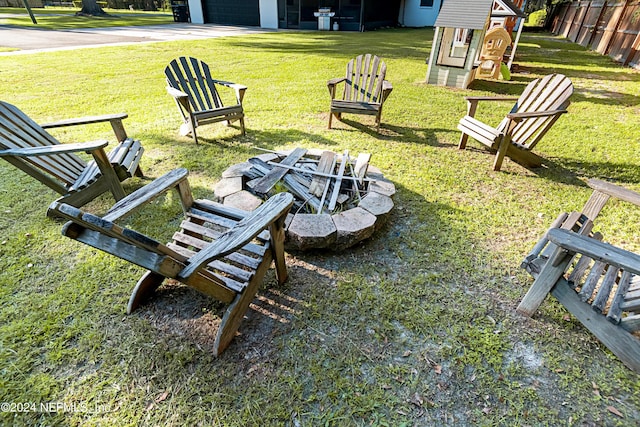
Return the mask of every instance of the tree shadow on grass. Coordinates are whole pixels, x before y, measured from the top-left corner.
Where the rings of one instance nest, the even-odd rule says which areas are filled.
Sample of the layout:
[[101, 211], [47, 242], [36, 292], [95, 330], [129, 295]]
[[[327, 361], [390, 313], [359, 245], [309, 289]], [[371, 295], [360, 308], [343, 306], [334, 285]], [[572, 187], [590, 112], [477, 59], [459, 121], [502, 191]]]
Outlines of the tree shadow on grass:
[[[400, 346], [406, 328], [412, 329], [414, 322], [423, 323], [422, 319], [398, 317], [402, 304], [419, 305], [425, 303], [425, 298], [440, 299], [432, 292], [416, 291], [404, 292], [404, 284], [411, 278], [415, 278], [415, 265], [428, 265], [428, 270], [449, 269], [451, 263], [443, 253], [469, 254], [472, 248], [482, 244], [473, 241], [459, 223], [450, 219], [454, 209], [451, 205], [424, 201], [424, 196], [400, 186], [394, 200], [398, 206], [392, 210], [388, 219], [372, 236], [341, 252], [324, 249], [288, 252], [286, 261], [290, 279], [283, 285], [277, 285], [272, 269], [268, 274], [240, 327], [240, 336], [236, 337], [220, 359], [242, 361], [239, 372], [245, 372], [242, 365], [279, 358], [277, 351], [282, 342], [289, 342], [306, 349], [317, 345], [329, 348], [345, 337], [361, 346], [378, 350], [389, 356], [388, 347]], [[206, 353], [211, 352], [220, 320], [226, 306], [214, 299], [176, 282], [169, 280], [144, 304], [131, 315], [144, 320], [163, 337], [178, 337]], [[352, 277], [362, 277], [366, 286], [360, 288], [348, 280]], [[470, 255], [468, 260], [460, 261], [463, 269], [473, 268], [474, 257]], [[478, 302], [468, 310], [486, 310], [485, 306]], [[384, 334], [371, 337], [370, 329], [385, 330]], [[346, 304], [339, 301], [364, 300], [364, 304]], [[441, 286], [441, 298], [452, 292]], [[444, 334], [446, 325], [432, 325]], [[447, 307], [456, 311], [457, 303], [453, 300]], [[466, 283], [453, 284], [463, 292]], [[379, 299], [372, 309], [367, 303]], [[390, 283], [403, 283], [386, 290]], [[141, 213], [140, 221], [149, 221]], [[396, 321], [400, 326], [388, 329]], [[426, 339], [441, 340], [437, 335]], [[436, 283], [422, 283], [426, 287]], [[408, 238], [408, 229], [414, 235]], [[204, 189], [194, 188], [197, 193]]]
[[[484, 80], [476, 79], [469, 85], [468, 89], [492, 92], [497, 94], [519, 96], [523, 92], [525, 87], [539, 75], [545, 75], [553, 73], [563, 74], [570, 78], [579, 79], [591, 79], [605, 86], [607, 81], [618, 82], [621, 77], [620, 73], [615, 72], [607, 73], [600, 70], [595, 73], [588, 73], [580, 70], [576, 71], [565, 67], [555, 68], [543, 67], [520, 67], [517, 75], [513, 73], [511, 81], [493, 80]], [[574, 85], [574, 92], [571, 98], [571, 102], [586, 102], [604, 105], [623, 105], [632, 106], [640, 104], [640, 96], [636, 94], [598, 88], [578, 87]], [[640, 82], [640, 75], [625, 74], [633, 82]], [[523, 73], [531, 73], [530, 77]]]
[[[596, 178], [613, 182], [636, 183], [640, 184], [640, 167], [635, 164], [622, 162], [618, 163], [610, 162], [582, 161], [573, 159], [553, 158], [546, 157], [542, 153], [543, 164], [541, 167], [533, 168], [518, 165], [540, 178], [555, 182], [578, 187], [587, 187], [583, 180], [590, 178]], [[466, 150], [486, 154], [488, 166], [490, 168], [496, 153], [484, 147], [467, 146]], [[518, 174], [518, 172], [508, 171], [503, 168], [499, 173], [514, 174]], [[506, 156], [504, 160], [515, 162]]]
[[437, 134], [448, 133], [455, 134], [458, 132], [451, 129], [435, 128], [403, 127], [383, 122], [381, 123], [379, 132], [377, 132], [373, 121], [371, 124], [349, 119], [343, 118], [339, 121], [333, 121], [340, 126], [339, 123], [350, 127], [339, 127], [342, 131], [366, 133], [368, 135], [381, 141], [393, 141], [401, 143], [409, 143], [426, 144], [435, 147], [440, 147], [449, 146], [452, 144], [440, 142], [442, 138]]

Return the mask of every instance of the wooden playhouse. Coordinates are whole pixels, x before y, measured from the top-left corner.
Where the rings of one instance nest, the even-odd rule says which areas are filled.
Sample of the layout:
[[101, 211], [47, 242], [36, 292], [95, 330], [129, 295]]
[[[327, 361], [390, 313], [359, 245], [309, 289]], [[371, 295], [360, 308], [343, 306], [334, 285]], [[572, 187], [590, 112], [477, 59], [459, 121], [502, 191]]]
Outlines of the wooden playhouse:
[[474, 80], [475, 69], [479, 63], [479, 59], [486, 31], [492, 24], [492, 16], [498, 14], [502, 17], [523, 17], [522, 11], [510, 0], [447, 0], [443, 5], [436, 21], [434, 39], [428, 64], [427, 83], [431, 84], [461, 88], [465, 88]]

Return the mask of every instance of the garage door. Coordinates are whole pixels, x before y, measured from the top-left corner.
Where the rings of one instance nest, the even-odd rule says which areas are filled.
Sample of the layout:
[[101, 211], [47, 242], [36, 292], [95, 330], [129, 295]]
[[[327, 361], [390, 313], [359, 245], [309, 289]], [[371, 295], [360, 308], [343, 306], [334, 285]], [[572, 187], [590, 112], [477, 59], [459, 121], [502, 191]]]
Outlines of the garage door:
[[205, 0], [206, 14], [205, 18], [207, 23], [230, 25], [260, 26], [259, 5], [259, 0]]

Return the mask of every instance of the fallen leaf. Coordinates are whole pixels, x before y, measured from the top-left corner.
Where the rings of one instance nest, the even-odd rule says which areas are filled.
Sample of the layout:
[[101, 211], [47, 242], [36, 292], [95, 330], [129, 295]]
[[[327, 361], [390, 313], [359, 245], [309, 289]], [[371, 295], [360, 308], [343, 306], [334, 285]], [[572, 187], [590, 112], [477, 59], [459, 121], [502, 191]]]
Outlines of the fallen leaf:
[[154, 403], [149, 403], [145, 409], [145, 411], [151, 411], [149, 410], [153, 409], [154, 405]]
[[384, 384], [380, 387], [384, 390], [388, 390], [391, 389], [391, 386], [387, 385], [389, 384]]
[[422, 406], [424, 403], [424, 398], [416, 392], [410, 399], [409, 401], [413, 404], [418, 407], [422, 407]]
[[157, 397], [155, 401], [157, 403], [164, 401], [168, 396], [170, 392], [167, 390]]
[[408, 350], [404, 352], [402, 356], [404, 357], [408, 357], [413, 353], [409, 350]]
[[438, 364], [437, 363], [434, 367], [434, 372], [437, 374], [441, 374], [442, 372], [442, 366]]
[[623, 414], [614, 407], [612, 406], [608, 406], [607, 409], [608, 411], [621, 418], [624, 418]]

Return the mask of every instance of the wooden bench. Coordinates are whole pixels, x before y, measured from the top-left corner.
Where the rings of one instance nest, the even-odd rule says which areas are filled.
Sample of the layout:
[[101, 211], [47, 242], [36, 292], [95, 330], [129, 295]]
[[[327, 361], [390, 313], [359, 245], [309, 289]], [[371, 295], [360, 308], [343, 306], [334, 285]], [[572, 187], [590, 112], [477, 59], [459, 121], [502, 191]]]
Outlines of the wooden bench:
[[582, 211], [560, 215], [522, 263], [523, 267], [536, 279], [518, 306], [517, 311], [527, 316], [533, 315], [548, 293], [552, 295], [627, 366], [640, 374], [640, 338], [637, 334], [640, 329], [640, 255], [625, 250], [603, 242], [601, 233], [593, 232], [594, 221], [611, 196], [640, 206], [640, 194], [600, 180], [590, 180], [589, 184], [594, 190]]

